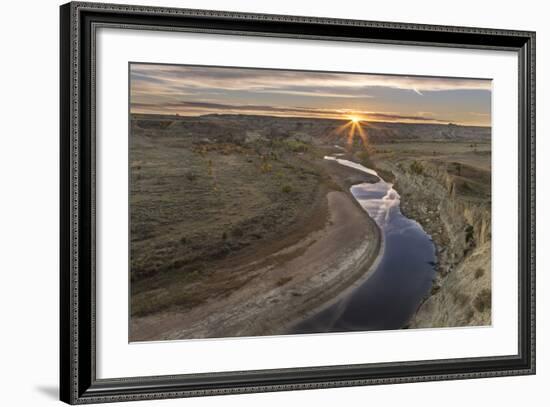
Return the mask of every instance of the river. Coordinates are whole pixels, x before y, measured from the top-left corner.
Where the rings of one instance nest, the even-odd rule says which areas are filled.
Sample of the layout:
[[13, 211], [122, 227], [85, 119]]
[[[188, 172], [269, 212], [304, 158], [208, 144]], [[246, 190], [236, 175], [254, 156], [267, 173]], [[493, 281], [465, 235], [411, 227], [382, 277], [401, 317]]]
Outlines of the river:
[[385, 330], [399, 329], [405, 326], [431, 288], [435, 272], [435, 264], [436, 260], [435, 247], [430, 237], [417, 222], [404, 216], [400, 209], [400, 197], [392, 184], [385, 181], [373, 170], [356, 163], [335, 157], [324, 157], [338, 163], [377, 176], [380, 180], [375, 183], [363, 183], [352, 186], [350, 190], [352, 194], [362, 207], [377, 224], [381, 230], [382, 250], [372, 275], [347, 295], [295, 326], [291, 332], [295, 334], [330, 332]]

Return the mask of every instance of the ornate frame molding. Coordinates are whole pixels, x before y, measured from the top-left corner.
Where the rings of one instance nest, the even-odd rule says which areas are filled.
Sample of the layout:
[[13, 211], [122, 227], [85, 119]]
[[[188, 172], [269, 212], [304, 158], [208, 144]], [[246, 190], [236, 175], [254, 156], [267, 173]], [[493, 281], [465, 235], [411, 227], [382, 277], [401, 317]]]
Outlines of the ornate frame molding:
[[[61, 400], [74, 404], [306, 389], [533, 374], [535, 370], [535, 51], [535, 32], [520, 31], [292, 16], [256, 14], [217, 11], [74, 2], [61, 6], [60, 75], [61, 164], [60, 169], [61, 194], [60, 289], [60, 387]], [[519, 354], [511, 356], [359, 365], [334, 366], [133, 378], [97, 379], [95, 372], [95, 81], [95, 29], [101, 26], [146, 30], [166, 30], [342, 41], [351, 41], [517, 51], [519, 58], [519, 200], [520, 204], [519, 247]]]

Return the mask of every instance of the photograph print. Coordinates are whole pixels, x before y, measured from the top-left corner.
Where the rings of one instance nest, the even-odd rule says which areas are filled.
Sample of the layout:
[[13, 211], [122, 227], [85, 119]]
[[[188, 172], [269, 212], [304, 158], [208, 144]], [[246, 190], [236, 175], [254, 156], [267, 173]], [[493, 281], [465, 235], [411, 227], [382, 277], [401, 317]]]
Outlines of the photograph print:
[[129, 63], [129, 198], [130, 283], [129, 342], [364, 331], [477, 326], [491, 326], [491, 80], [483, 79], [182, 65]]

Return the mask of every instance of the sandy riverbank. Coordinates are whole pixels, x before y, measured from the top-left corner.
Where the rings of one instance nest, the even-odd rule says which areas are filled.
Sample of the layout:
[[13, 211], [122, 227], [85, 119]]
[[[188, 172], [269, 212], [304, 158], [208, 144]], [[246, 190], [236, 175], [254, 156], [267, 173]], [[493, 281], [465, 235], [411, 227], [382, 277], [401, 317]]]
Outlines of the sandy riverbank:
[[380, 233], [375, 223], [357, 203], [349, 191], [349, 184], [374, 180], [365, 174], [328, 162], [322, 164], [330, 175], [334, 185], [322, 187], [313, 206], [306, 235], [297, 228], [278, 243], [270, 243], [256, 249], [254, 253], [244, 253], [237, 258], [230, 259], [207, 278], [196, 283], [196, 290], [203, 290], [206, 284], [213, 294], [207, 301], [185, 310], [161, 312], [145, 316], [132, 318], [130, 340], [137, 341], [285, 334], [289, 326], [301, 320], [315, 310], [332, 301], [367, 276], [380, 250]]

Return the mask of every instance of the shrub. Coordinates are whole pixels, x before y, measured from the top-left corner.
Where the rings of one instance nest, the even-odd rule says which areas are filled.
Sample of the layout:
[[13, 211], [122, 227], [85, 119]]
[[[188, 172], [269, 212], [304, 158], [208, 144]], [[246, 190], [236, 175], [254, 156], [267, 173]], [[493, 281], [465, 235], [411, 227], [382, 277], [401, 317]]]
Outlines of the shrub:
[[484, 275], [484, 270], [481, 268], [477, 268], [474, 275], [475, 279], [478, 279]]
[[477, 296], [474, 301], [474, 306], [479, 312], [483, 312], [484, 310], [492, 308], [491, 307], [491, 291], [488, 289], [483, 289]]
[[423, 166], [420, 162], [415, 160], [410, 165], [410, 171], [418, 175], [422, 174], [424, 170]]
[[270, 173], [272, 170], [272, 166], [268, 161], [264, 159], [260, 167], [260, 171], [263, 173]]
[[291, 185], [287, 184], [283, 185], [281, 189], [283, 193], [286, 193], [287, 194], [292, 192], [292, 188]]
[[472, 225], [467, 225], [465, 229], [465, 242], [468, 243], [473, 240], [474, 236], [474, 229]]
[[293, 152], [306, 152], [308, 151], [310, 146], [307, 144], [301, 141], [297, 140], [285, 140], [284, 145], [285, 143], [286, 148]]

